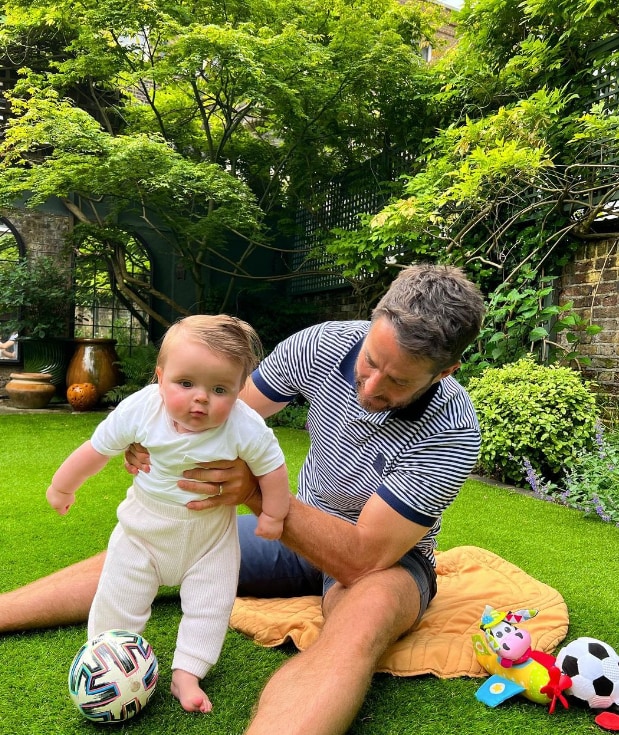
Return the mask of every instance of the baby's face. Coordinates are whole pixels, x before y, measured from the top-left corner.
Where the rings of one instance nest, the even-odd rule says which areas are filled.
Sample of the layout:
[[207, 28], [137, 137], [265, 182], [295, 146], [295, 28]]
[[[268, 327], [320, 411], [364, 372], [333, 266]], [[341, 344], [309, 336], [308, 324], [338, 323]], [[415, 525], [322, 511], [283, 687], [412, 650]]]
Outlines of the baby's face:
[[182, 433], [193, 432], [200, 432], [220, 426], [226, 421], [241, 389], [242, 369], [237, 363], [219, 354], [213, 352], [202, 344], [189, 341], [178, 345], [169, 352], [163, 366], [156, 368], [160, 391], [165, 407], [177, 430]]

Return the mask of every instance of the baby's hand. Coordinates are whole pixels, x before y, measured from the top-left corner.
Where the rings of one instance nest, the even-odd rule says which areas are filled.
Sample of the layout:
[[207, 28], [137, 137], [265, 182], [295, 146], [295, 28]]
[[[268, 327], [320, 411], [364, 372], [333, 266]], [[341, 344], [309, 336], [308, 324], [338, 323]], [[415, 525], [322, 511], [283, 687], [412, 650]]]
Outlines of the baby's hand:
[[283, 519], [277, 519], [270, 516], [265, 513], [261, 513], [258, 518], [258, 522], [255, 532], [256, 535], [269, 540], [277, 540], [282, 536], [284, 522]]
[[46, 492], [46, 497], [50, 505], [61, 515], [65, 515], [68, 511], [75, 500], [75, 492], [63, 492], [58, 490], [51, 485]]

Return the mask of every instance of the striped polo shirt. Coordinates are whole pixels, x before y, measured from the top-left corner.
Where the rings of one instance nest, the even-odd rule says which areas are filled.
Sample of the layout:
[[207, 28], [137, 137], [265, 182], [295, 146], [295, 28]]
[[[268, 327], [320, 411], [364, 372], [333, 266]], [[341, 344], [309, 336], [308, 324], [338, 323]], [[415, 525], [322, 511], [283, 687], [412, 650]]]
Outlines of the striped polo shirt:
[[419, 399], [403, 409], [370, 413], [358, 403], [353, 369], [371, 323], [367, 321], [329, 321], [298, 332], [282, 342], [263, 361], [252, 376], [256, 387], [267, 397], [276, 402], [288, 402], [300, 394], [309, 401], [308, 426], [311, 441], [309, 452], [299, 475], [298, 496], [304, 503], [354, 523], [369, 498], [374, 492], [405, 518], [428, 528], [428, 532], [416, 547], [434, 563], [434, 551], [442, 513], [454, 499], [475, 464], [480, 446], [479, 427], [473, 406], [465, 390], [450, 376], [437, 382]]

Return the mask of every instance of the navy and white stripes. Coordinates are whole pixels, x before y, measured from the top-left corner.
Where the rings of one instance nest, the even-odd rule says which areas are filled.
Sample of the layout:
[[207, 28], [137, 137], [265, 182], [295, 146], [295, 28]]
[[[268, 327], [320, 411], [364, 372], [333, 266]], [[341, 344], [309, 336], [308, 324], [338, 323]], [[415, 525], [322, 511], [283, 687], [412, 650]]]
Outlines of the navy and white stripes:
[[369, 497], [375, 492], [395, 510], [408, 519], [430, 529], [417, 548], [432, 561], [442, 512], [453, 501], [476, 461], [480, 443], [478, 422], [468, 395], [452, 376], [441, 380], [416, 402], [404, 410], [369, 413], [358, 404], [354, 380], [354, 364], [370, 325], [367, 321], [321, 323], [297, 333], [280, 344], [261, 364], [253, 376], [254, 384], [271, 400], [284, 403], [300, 393], [310, 402], [308, 425], [312, 445], [300, 474], [298, 496], [303, 502], [354, 523]]

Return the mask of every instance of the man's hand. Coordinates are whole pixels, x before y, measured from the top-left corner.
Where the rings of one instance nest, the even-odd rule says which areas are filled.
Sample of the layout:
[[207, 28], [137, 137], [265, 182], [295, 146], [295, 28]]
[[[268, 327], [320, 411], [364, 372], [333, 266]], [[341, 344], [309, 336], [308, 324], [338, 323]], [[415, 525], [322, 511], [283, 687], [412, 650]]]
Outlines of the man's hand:
[[[237, 459], [215, 461], [201, 464], [194, 469], [183, 472], [185, 479], [178, 481], [179, 488], [193, 492], [213, 496], [205, 500], [188, 502], [187, 507], [193, 510], [202, 510], [220, 505], [232, 505], [247, 504], [251, 501], [252, 510], [261, 508], [258, 483], [243, 460]], [[137, 475], [139, 471], [150, 472], [150, 456], [147, 449], [140, 444], [134, 442], [125, 452], [125, 468], [131, 475]]]
[[127, 449], [124, 454], [125, 460], [125, 468], [131, 475], [137, 475], [139, 471], [148, 472], [150, 471], [150, 456], [148, 450], [139, 443], [132, 443]]
[[216, 507], [220, 505], [232, 505], [247, 504], [254, 494], [259, 494], [258, 482], [242, 459], [224, 460], [202, 463], [194, 469], [188, 470], [183, 473], [184, 479], [179, 481], [178, 485], [181, 489], [212, 496], [204, 500], [188, 502], [187, 507], [194, 510], [200, 510]]

